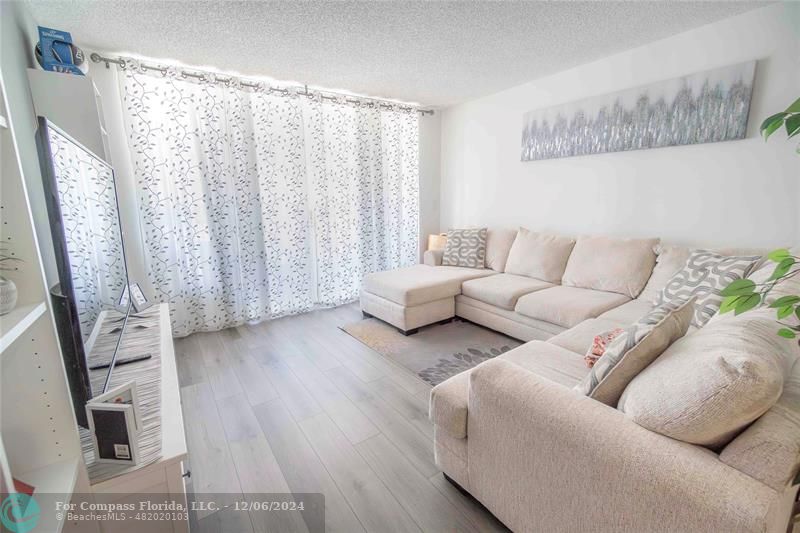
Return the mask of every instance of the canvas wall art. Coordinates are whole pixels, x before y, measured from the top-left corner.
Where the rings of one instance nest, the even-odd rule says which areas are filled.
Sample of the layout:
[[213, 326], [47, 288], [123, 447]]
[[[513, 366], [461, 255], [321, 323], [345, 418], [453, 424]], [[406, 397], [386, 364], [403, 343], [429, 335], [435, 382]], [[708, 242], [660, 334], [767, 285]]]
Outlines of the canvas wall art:
[[529, 161], [613, 152], [741, 139], [745, 137], [754, 77], [756, 60], [745, 63], [714, 69], [677, 78], [526, 113], [523, 120], [521, 161]]

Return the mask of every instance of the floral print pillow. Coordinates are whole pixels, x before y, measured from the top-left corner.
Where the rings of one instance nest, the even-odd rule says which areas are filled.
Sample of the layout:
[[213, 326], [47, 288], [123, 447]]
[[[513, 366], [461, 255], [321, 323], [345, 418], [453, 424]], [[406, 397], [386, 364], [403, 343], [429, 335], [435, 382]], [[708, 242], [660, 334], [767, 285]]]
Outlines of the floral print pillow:
[[592, 345], [590, 349], [584, 357], [585, 362], [587, 367], [592, 368], [597, 360], [604, 354], [607, 346], [617, 337], [625, 331], [621, 328], [616, 328], [594, 337]]

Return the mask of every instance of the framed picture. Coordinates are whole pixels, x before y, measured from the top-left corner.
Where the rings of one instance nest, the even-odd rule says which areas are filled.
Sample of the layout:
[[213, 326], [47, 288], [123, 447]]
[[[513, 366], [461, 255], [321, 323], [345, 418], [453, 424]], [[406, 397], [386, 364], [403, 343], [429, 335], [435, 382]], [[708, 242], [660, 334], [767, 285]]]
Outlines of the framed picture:
[[142, 419], [137, 394], [136, 383], [132, 381], [94, 398], [85, 405], [90, 430], [92, 437], [97, 462], [136, 465], [139, 461], [138, 436], [142, 430]]
[[98, 404], [88, 403], [86, 407], [87, 415], [95, 452], [95, 461], [102, 463], [109, 463], [135, 465], [140, 461], [135, 425], [134, 410], [133, 405], [106, 403]]
[[140, 433], [142, 429], [142, 424], [140, 406], [138, 398], [136, 381], [130, 381], [105, 393], [92, 398], [89, 403], [104, 404], [108, 403], [115, 404], [127, 404], [133, 406], [136, 433]]
[[130, 291], [134, 308], [136, 312], [140, 312], [148, 308], [154, 304], [148, 301], [138, 283], [134, 283], [130, 285]]
[[531, 111], [523, 115], [521, 153], [521, 161], [534, 161], [557, 158], [735, 140], [746, 138], [750, 104], [753, 90], [756, 60], [694, 73], [679, 77]]

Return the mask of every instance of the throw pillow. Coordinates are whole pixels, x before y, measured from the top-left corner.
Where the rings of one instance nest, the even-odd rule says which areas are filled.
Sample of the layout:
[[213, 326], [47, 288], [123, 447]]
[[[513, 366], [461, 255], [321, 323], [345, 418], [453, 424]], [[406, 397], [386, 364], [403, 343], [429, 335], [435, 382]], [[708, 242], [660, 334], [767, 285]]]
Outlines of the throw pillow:
[[530, 277], [552, 283], [559, 283], [566, 267], [567, 262], [575, 244], [575, 240], [571, 238], [552, 234], [533, 232], [524, 228], [520, 228], [509, 252], [505, 267], [506, 273]]
[[615, 406], [628, 384], [674, 342], [686, 334], [693, 314], [694, 300], [679, 303], [667, 303], [655, 308], [629, 327], [611, 343], [593, 366], [591, 370], [575, 388], [584, 394], [610, 406]]
[[759, 310], [717, 321], [677, 341], [627, 386], [618, 404], [618, 409], [641, 426], [677, 440], [717, 448], [723, 446], [744, 428], [772, 407], [780, 396], [792, 364], [800, 354], [797, 342], [779, 337], [776, 333], [778, 326], [770, 315]]
[[442, 263], [443, 266], [454, 266], [474, 268], [484, 268], [485, 264], [486, 248], [487, 228], [479, 228], [477, 229], [452, 229], [447, 232], [447, 241], [443, 256]]
[[625, 331], [621, 328], [615, 328], [594, 337], [592, 345], [589, 351], [583, 358], [588, 368], [592, 368], [596, 362], [605, 352], [608, 345], [617, 337]]
[[690, 255], [684, 267], [670, 279], [660, 293], [656, 301], [656, 305], [676, 301], [683, 301], [696, 297], [695, 310], [691, 325], [698, 328], [706, 324], [719, 308], [723, 298], [720, 293], [727, 285], [736, 280], [745, 277], [759, 259], [759, 256], [726, 256], [705, 250], [695, 250]]

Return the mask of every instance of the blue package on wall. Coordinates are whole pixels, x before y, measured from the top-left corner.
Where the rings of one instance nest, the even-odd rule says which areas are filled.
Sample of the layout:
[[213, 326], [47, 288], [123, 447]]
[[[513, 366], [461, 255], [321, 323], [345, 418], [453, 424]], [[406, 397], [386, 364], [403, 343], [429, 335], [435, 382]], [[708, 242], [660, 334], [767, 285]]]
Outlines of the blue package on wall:
[[70, 33], [40, 26], [39, 25], [38, 29], [42, 58], [42, 67], [46, 70], [50, 71], [83, 75], [83, 72], [75, 65], [74, 50]]

